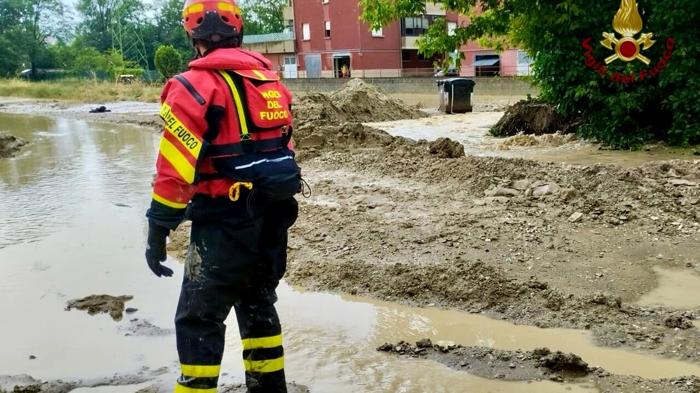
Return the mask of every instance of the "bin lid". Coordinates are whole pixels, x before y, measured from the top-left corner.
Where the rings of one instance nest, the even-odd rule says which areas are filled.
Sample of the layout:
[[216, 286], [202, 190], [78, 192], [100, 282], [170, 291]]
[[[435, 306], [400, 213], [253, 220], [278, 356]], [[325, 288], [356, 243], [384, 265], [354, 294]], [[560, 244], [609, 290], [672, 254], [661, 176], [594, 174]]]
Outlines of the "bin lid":
[[438, 85], [448, 84], [461, 85], [468, 85], [473, 86], [477, 83], [476, 82], [468, 78], [460, 77], [456, 77], [452, 78], [445, 79], [438, 81]]

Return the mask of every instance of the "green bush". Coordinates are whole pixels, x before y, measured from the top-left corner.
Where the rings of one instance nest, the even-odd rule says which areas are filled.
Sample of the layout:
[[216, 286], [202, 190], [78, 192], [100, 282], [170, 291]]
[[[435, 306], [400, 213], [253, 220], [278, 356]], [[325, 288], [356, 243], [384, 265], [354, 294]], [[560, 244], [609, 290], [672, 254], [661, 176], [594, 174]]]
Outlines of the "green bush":
[[184, 62], [180, 53], [172, 45], [160, 45], [155, 53], [154, 63], [157, 69], [164, 78], [169, 79], [183, 70]]

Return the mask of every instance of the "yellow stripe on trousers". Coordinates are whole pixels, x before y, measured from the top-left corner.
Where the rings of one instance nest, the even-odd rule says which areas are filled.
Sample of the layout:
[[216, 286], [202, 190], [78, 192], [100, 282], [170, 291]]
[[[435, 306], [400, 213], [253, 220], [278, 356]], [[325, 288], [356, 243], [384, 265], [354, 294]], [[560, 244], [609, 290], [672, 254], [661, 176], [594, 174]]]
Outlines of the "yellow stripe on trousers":
[[217, 393], [217, 388], [200, 389], [187, 387], [179, 384], [176, 384], [174, 389], [174, 393]]
[[181, 364], [181, 372], [183, 376], [189, 377], [193, 377], [200, 378], [198, 377], [210, 378], [214, 378], [219, 376], [220, 370], [220, 365], [191, 365]]
[[282, 346], [282, 334], [278, 335], [266, 337], [256, 338], [250, 338], [242, 339], [243, 350], [249, 350], [261, 348], [272, 348]]
[[164, 138], [161, 137], [160, 152], [167, 161], [175, 168], [178, 173], [188, 184], [192, 184], [194, 182], [195, 172], [195, 168], [171, 142]]
[[284, 356], [276, 359], [264, 360], [256, 361], [258, 360], [249, 360], [245, 359], [243, 360], [246, 371], [250, 373], [270, 373], [282, 370], [284, 369]]

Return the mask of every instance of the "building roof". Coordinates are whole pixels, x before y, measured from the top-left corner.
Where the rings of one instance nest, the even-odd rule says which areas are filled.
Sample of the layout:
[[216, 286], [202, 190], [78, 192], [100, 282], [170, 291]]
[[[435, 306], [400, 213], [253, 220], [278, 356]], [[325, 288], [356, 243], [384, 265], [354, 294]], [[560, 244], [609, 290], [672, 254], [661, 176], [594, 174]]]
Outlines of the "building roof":
[[283, 41], [294, 40], [295, 36], [293, 32], [282, 32], [280, 33], [276, 33], [253, 35], [244, 35], [243, 40], [243, 44], [252, 44]]

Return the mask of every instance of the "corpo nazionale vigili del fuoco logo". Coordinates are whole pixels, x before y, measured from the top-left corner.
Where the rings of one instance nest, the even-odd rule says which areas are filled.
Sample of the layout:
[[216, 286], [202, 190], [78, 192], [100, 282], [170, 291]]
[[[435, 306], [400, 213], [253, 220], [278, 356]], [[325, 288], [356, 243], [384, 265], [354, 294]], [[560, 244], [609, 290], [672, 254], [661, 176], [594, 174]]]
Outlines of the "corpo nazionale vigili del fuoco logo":
[[617, 61], [631, 62], [638, 61], [650, 66], [652, 60], [643, 53], [649, 49], [656, 43], [652, 32], [644, 32], [637, 38], [638, 34], [643, 31], [644, 23], [638, 9], [637, 0], [621, 0], [620, 7], [614, 17], [612, 26], [617, 34], [608, 32], [602, 33], [604, 39], [599, 43], [609, 50], [614, 52], [602, 62], [593, 55], [592, 37], [587, 38], [581, 43], [585, 50], [584, 54], [586, 66], [592, 69], [602, 76], [616, 83], [629, 84], [655, 77], [666, 68], [671, 58], [675, 44], [675, 39], [667, 38], [665, 42], [665, 50], [661, 59], [653, 66], [641, 71], [624, 74], [619, 72], [609, 73], [607, 65]]

